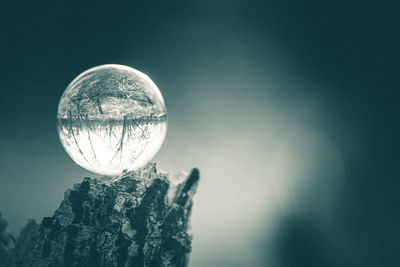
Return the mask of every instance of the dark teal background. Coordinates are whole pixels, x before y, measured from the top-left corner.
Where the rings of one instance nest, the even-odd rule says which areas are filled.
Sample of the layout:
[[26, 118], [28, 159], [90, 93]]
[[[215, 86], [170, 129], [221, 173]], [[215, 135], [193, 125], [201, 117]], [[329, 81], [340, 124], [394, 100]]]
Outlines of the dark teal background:
[[198, 1], [91, 1], [8, 1], [0, 2], [0, 210], [8, 220], [12, 233], [17, 233], [28, 217], [39, 218], [51, 214], [58, 205], [66, 188], [90, 174], [75, 165], [60, 145], [56, 130], [56, 112], [59, 98], [70, 81], [81, 72], [95, 65], [114, 63], [129, 65], [148, 74], [159, 87], [165, 98], [169, 114], [169, 131], [165, 144], [156, 158], [161, 169], [173, 172], [199, 167], [202, 175], [192, 221], [195, 236], [191, 266], [400, 266], [399, 99], [399, 75], [400, 5], [398, 1]]

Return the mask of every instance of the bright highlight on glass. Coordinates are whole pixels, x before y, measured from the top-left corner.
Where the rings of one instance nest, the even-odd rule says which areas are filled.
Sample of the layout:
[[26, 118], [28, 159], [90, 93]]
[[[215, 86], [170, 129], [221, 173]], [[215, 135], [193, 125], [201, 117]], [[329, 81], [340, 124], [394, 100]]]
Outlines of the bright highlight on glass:
[[62, 95], [58, 108], [58, 131], [62, 145], [70, 156], [76, 163], [89, 171], [104, 175], [119, 175], [124, 170], [134, 170], [140, 168], [153, 158], [160, 148], [165, 138], [167, 129], [167, 112], [163, 98], [157, 86], [148, 76], [137, 70], [123, 65], [102, 65], [90, 69], [82, 73], [71, 82]]

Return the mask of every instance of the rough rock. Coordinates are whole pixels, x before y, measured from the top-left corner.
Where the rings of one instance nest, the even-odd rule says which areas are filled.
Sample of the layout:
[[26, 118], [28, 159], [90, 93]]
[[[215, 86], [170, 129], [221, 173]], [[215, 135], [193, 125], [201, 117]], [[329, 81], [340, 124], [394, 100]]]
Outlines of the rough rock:
[[[80, 183], [65, 192], [64, 199], [52, 217], [45, 217], [39, 225], [33, 219], [24, 227], [14, 247], [10, 247], [9, 243], [1, 241], [0, 253], [3, 253], [3, 246], [9, 263], [11, 258], [15, 266], [187, 266], [191, 249], [192, 236], [189, 232], [189, 221], [192, 205], [192, 198], [195, 192], [199, 179], [199, 172], [194, 168], [184, 181], [171, 188], [167, 175], [163, 173], [157, 173], [155, 163], [150, 163], [138, 172], [128, 172], [123, 174], [121, 179], [108, 183], [102, 183], [96, 179], [86, 178]], [[167, 195], [172, 189], [174, 194]]]
[[0, 212], [0, 267], [7, 267], [12, 265], [12, 256], [11, 256], [13, 249], [15, 245], [15, 240], [12, 236], [7, 230], [7, 222], [2, 218], [2, 214]]

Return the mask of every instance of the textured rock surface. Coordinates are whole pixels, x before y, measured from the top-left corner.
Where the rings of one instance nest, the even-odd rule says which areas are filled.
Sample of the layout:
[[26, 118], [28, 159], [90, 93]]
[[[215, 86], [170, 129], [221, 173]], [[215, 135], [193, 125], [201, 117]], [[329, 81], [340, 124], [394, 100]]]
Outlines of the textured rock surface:
[[0, 267], [10, 266], [12, 265], [12, 261], [11, 252], [12, 252], [15, 245], [15, 241], [13, 237], [8, 233], [7, 228], [7, 223], [2, 217], [1, 212], [0, 215]]
[[21, 232], [14, 249], [2, 241], [0, 251], [10, 263], [10, 257], [16, 266], [187, 266], [191, 245], [191, 236], [188, 231], [193, 196], [195, 192], [199, 178], [199, 173], [197, 169], [193, 169], [190, 175], [182, 182], [171, 188], [166, 174], [156, 172], [155, 163], [150, 163], [144, 168], [137, 172], [124, 173], [122, 179], [108, 184], [102, 183], [95, 179], [86, 178], [80, 183], [65, 192], [65, 197], [61, 204], [52, 217], [46, 217], [39, 225], [31, 219]]

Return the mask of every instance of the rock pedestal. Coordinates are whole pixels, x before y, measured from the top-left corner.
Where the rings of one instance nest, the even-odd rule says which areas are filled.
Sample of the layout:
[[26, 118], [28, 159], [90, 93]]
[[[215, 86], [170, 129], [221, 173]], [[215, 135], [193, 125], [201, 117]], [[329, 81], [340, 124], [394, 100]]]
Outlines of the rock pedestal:
[[52, 217], [47, 217], [39, 224], [32, 220], [25, 226], [15, 244], [13, 239], [9, 236], [8, 243], [0, 239], [0, 267], [3, 260], [6, 266], [27, 266], [163, 266], [187, 266], [190, 252], [192, 236], [188, 233], [192, 201], [199, 179], [199, 172], [194, 168], [184, 181], [171, 186], [166, 174], [157, 173], [155, 164], [151, 163], [137, 172], [128, 172], [123, 174], [121, 179], [108, 183], [102, 183], [95, 179], [87, 178], [66, 191], [64, 199]]

